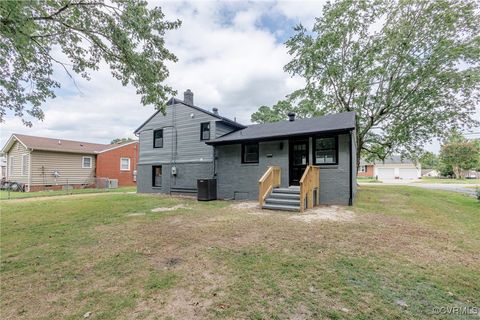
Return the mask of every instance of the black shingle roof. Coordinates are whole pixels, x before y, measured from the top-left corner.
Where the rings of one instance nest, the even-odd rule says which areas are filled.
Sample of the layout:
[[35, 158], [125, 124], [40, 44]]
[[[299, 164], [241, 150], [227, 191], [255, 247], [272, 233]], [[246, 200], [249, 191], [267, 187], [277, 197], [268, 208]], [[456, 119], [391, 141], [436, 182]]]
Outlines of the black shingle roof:
[[355, 112], [346, 112], [342, 113], [332, 114], [321, 117], [302, 119], [298, 119], [294, 121], [285, 121], [270, 123], [250, 125], [245, 128], [225, 135], [205, 143], [212, 145], [223, 144], [228, 144], [246, 141], [250, 141], [271, 140], [275, 138], [281, 138], [311, 134], [331, 132], [347, 131], [355, 128]]

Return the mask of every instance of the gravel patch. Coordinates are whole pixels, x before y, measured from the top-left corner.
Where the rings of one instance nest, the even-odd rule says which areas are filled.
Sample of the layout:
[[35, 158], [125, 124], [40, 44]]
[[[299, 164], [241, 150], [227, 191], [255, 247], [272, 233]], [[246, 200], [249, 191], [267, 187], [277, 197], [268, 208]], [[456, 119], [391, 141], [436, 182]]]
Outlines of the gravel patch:
[[179, 209], [183, 209], [188, 208], [187, 206], [183, 204], [179, 204], [172, 207], [158, 207], [151, 210], [151, 212], [162, 212], [173, 211]]
[[324, 220], [331, 221], [353, 221], [355, 218], [355, 214], [351, 211], [345, 209], [344, 207], [331, 205], [333, 206], [320, 206], [310, 209], [303, 213], [299, 213], [291, 216], [289, 219], [293, 220], [302, 221], [308, 223]]

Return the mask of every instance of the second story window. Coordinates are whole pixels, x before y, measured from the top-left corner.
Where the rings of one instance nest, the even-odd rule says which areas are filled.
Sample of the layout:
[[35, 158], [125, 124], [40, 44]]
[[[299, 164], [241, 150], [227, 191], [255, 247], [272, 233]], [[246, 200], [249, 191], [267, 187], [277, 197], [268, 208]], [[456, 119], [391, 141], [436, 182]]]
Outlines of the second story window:
[[154, 130], [153, 135], [154, 136], [153, 145], [154, 148], [163, 148], [163, 129], [158, 129], [160, 130]]
[[210, 138], [210, 123], [208, 122], [204, 123], [201, 123], [201, 133], [200, 140], [209, 140]]

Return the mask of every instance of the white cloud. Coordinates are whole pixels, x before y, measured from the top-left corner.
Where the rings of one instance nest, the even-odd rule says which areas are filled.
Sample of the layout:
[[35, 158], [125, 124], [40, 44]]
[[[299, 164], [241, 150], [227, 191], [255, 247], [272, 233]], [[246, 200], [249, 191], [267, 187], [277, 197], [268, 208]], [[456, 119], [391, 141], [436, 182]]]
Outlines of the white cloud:
[[[295, 89], [301, 86], [302, 82], [284, 73], [283, 66], [290, 60], [284, 45], [276, 41], [276, 31], [258, 27], [258, 22], [262, 15], [281, 12], [274, 8], [279, 4], [271, 2], [216, 2], [210, 1], [190, 2], [158, 2], [153, 1], [150, 5], [160, 5], [170, 20], [179, 19], [183, 21], [180, 29], [168, 32], [166, 38], [167, 46], [180, 60], [176, 63], [169, 63], [170, 76], [166, 83], [178, 91], [178, 97], [182, 97], [183, 91], [189, 88], [194, 91], [196, 104], [204, 108], [218, 107], [221, 114], [248, 123], [251, 115], [260, 105], [271, 105]], [[113, 138], [133, 135], [133, 130], [154, 112], [153, 107], [143, 107], [133, 87], [122, 87], [118, 81], [112, 78], [107, 67], [103, 67], [97, 72], [93, 72], [91, 82], [75, 76], [80, 93], [60, 69], [54, 75], [62, 81], [62, 87], [56, 99], [49, 101], [43, 106], [46, 118], [43, 122], [35, 121], [33, 128], [24, 127], [18, 119], [8, 117], [6, 123], [2, 124], [1, 140], [3, 144], [12, 132], [36, 135], [107, 143]], [[284, 26], [287, 30], [293, 26]]]

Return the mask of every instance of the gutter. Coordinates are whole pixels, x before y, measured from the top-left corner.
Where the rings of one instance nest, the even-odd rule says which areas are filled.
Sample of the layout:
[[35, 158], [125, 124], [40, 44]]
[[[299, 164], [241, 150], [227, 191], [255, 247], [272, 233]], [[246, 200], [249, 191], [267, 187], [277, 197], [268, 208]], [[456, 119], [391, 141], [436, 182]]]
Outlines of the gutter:
[[[249, 138], [238, 138], [230, 140], [220, 140], [221, 138], [217, 138], [218, 140], [212, 140], [205, 142], [208, 145], [213, 145], [211, 146], [220, 145], [225, 145], [252, 142], [273, 141], [287, 139], [292, 137], [296, 137], [322, 135], [348, 133], [356, 128], [343, 128], [341, 129], [336, 129], [321, 131], [303, 132], [297, 133], [268, 136]], [[238, 130], [227, 134], [222, 137], [238, 132]]]

